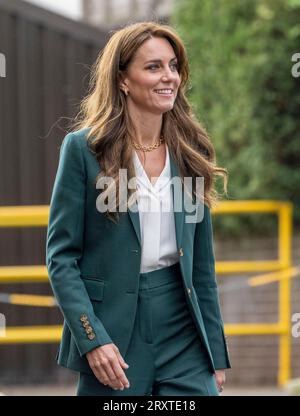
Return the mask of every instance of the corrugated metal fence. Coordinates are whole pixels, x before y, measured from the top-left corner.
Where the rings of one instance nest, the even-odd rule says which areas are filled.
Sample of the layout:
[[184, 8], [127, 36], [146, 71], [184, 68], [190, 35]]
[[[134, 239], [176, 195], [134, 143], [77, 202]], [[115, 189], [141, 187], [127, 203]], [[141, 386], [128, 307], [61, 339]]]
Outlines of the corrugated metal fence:
[[[6, 78], [0, 78], [0, 205], [49, 204], [58, 161], [59, 147], [65, 134], [66, 121], [61, 117], [72, 117], [78, 109], [77, 105], [84, 94], [88, 85], [90, 68], [98, 53], [105, 43], [107, 34], [85, 25], [65, 18], [25, 2], [14, 0], [0, 0], [0, 53], [4, 54], [6, 59]], [[22, 345], [0, 346], [0, 383], [56, 380], [60, 376], [65, 379], [74, 375], [70, 372], [61, 370], [54, 360], [58, 344], [47, 345], [30, 344]], [[0, 229], [0, 265], [12, 265], [45, 264], [45, 250], [46, 228], [30, 228], [28, 229]], [[5, 314], [7, 326], [32, 325], [62, 323], [62, 316], [58, 309], [35, 308], [0, 304], [0, 312]], [[0, 289], [4, 292], [51, 294], [50, 284], [3, 284]]]

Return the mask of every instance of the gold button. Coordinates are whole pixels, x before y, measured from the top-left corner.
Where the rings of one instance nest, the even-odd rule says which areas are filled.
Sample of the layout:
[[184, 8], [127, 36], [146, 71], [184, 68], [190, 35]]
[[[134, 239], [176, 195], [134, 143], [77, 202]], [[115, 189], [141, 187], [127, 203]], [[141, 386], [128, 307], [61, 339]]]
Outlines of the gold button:
[[87, 334], [89, 334], [93, 332], [93, 330], [91, 326], [88, 326], [85, 330]]
[[81, 321], [83, 322], [87, 320], [88, 318], [86, 314], [82, 314], [80, 318]]
[[91, 333], [87, 335], [90, 340], [93, 340], [95, 338], [95, 334], [93, 333]]
[[90, 324], [88, 320], [86, 322], [85, 320], [82, 324], [84, 328], [88, 327]]
[[183, 250], [184, 249], [180, 248], [179, 253], [180, 256], [183, 256]]

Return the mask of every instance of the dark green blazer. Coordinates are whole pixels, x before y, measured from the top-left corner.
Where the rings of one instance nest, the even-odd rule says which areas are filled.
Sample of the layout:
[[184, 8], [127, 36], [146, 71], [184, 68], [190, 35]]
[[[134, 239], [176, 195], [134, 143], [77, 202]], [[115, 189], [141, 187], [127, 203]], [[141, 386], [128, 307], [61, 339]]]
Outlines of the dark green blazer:
[[[51, 286], [64, 318], [62, 338], [56, 358], [59, 365], [78, 371], [92, 373], [85, 355], [89, 351], [101, 345], [112, 342], [119, 348], [121, 355], [125, 357], [133, 328], [137, 305], [141, 256], [141, 236], [138, 212], [128, 211], [120, 214], [120, 222], [116, 225], [97, 210], [96, 202], [99, 192], [95, 185], [95, 180], [100, 168], [97, 160], [88, 147], [86, 139], [87, 128], [66, 135], [61, 145], [59, 162], [50, 204], [50, 211], [46, 247], [46, 261]], [[188, 223], [184, 219], [185, 211], [174, 212], [179, 259], [187, 302], [200, 337], [204, 344], [212, 371], [218, 369], [231, 368], [224, 330], [224, 325], [221, 313], [216, 279], [211, 216], [209, 208], [204, 204], [204, 216], [201, 222]], [[170, 152], [171, 176], [179, 176], [179, 171]]]

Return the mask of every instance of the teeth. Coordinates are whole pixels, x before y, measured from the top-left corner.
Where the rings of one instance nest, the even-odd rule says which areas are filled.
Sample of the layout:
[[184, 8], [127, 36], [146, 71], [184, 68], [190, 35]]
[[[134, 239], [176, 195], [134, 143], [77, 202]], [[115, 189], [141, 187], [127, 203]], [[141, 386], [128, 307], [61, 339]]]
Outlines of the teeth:
[[165, 89], [161, 90], [155, 90], [156, 92], [160, 94], [160, 93], [163, 94], [168, 94], [172, 93], [172, 90], [170, 89]]

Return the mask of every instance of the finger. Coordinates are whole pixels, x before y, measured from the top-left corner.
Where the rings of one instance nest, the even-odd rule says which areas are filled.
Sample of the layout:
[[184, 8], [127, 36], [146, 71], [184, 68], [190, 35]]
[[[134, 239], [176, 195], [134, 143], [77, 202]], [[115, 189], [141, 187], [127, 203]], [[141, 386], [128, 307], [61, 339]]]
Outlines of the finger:
[[129, 366], [125, 361], [122, 356], [118, 348], [116, 347], [115, 346], [116, 353], [120, 363], [123, 366], [121, 367], [126, 367], [128, 368]]
[[120, 388], [121, 387], [120, 383], [118, 383], [115, 377], [110, 375], [110, 372], [108, 371], [104, 371], [103, 369], [101, 380], [103, 384], [108, 386], [116, 390]]
[[[113, 363], [116, 364], [113, 369], [115, 369], [114, 370], [122, 384], [124, 386], [128, 388], [130, 385], [130, 384], [123, 370], [124, 367], [125, 369], [129, 368], [129, 366], [125, 361], [122, 356], [117, 346], [114, 343], [114, 348], [117, 358], [119, 361], [119, 363]], [[121, 366], [122, 368], [119, 367]]]
[[104, 368], [100, 365], [101, 364], [97, 362], [91, 367], [93, 371], [93, 372], [96, 377], [101, 383], [105, 385], [109, 385], [109, 378], [107, 373]]
[[108, 365], [109, 361], [107, 357], [101, 357], [100, 359], [93, 362], [90, 365], [95, 375], [99, 381], [105, 385], [108, 385], [113, 388], [117, 389], [120, 386], [114, 380], [115, 377], [109, 369]]
[[114, 388], [119, 388], [123, 389], [125, 387], [124, 386], [121, 381], [120, 381], [118, 376], [114, 370], [116, 361], [118, 364], [118, 359], [116, 355], [114, 358], [106, 358], [106, 359], [103, 364], [104, 367], [109, 378], [110, 382]]
[[130, 384], [119, 362], [119, 361], [112, 363], [113, 369], [118, 378], [118, 380], [123, 384], [121, 385], [127, 388], [128, 388]]
[[118, 360], [115, 361], [111, 363], [112, 369], [116, 377], [116, 379], [120, 385], [120, 387], [122, 390], [126, 387], [130, 385], [129, 384], [127, 377], [126, 377], [122, 368]]

